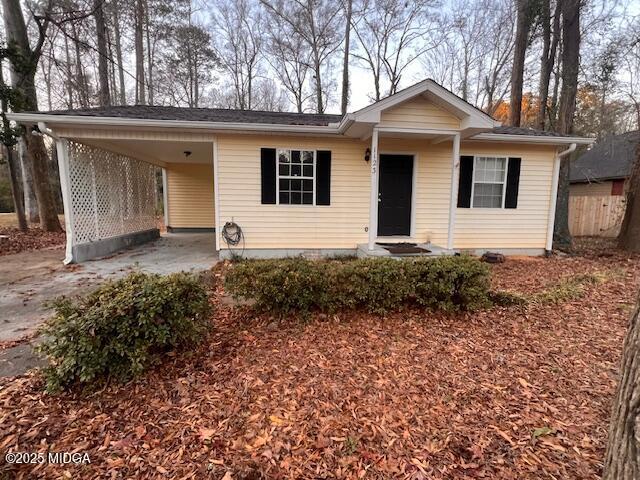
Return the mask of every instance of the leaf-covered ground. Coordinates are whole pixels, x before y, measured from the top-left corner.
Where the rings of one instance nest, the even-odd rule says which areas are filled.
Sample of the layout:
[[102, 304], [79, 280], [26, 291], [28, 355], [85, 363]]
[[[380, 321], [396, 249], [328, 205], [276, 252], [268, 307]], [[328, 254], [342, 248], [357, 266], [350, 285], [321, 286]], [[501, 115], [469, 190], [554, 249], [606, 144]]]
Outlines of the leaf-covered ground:
[[211, 336], [198, 352], [170, 356], [162, 366], [135, 382], [122, 386], [111, 385], [96, 393], [44, 396], [40, 379], [34, 374], [0, 384], [0, 452], [88, 451], [92, 462], [88, 465], [0, 466], [10, 478], [212, 478], [216, 479], [301, 478], [490, 478], [598, 478], [605, 447], [609, 413], [627, 319], [640, 282], [640, 259], [589, 251], [584, 257], [541, 259], [513, 259], [494, 267], [495, 286], [530, 296], [575, 274], [606, 272], [601, 283], [593, 284], [560, 304], [539, 302], [523, 307], [497, 307], [479, 313], [450, 316], [416, 311], [403, 312], [382, 318], [363, 314], [320, 316], [305, 320], [280, 320], [252, 314], [246, 307], [234, 308], [219, 302], [220, 286], [212, 296], [217, 308]]
[[46, 232], [39, 227], [32, 224], [27, 232], [21, 232], [18, 228], [12, 227], [0, 227], [0, 237], [5, 237], [0, 239], [0, 256], [41, 249], [56, 246], [61, 246], [65, 244], [65, 232]]

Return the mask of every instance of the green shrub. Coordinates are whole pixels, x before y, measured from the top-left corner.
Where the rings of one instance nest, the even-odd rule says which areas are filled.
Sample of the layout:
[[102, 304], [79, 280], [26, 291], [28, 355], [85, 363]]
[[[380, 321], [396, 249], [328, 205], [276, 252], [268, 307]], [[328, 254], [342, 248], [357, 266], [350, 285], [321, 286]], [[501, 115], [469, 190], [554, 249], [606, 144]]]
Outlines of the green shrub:
[[487, 306], [489, 302], [488, 294], [490, 279], [490, 272], [487, 265], [469, 256], [444, 256], [426, 261], [417, 261], [413, 263], [415, 297], [418, 304], [430, 308], [448, 311], [456, 311], [462, 309], [473, 310]]
[[185, 273], [164, 276], [139, 273], [133, 273], [122, 279], [106, 283], [84, 297], [77, 299], [62, 297], [51, 302], [56, 314], [41, 329], [44, 340], [39, 349], [50, 360], [50, 365], [44, 369], [48, 391], [56, 391], [74, 384], [87, 384], [101, 379], [112, 378], [123, 381], [136, 376], [158, 361], [163, 353], [171, 349], [193, 344], [200, 339], [207, 329], [209, 305], [206, 289], [196, 277]]
[[337, 310], [361, 308], [378, 313], [401, 309], [405, 305], [416, 303], [424, 307], [449, 311], [477, 309], [488, 304], [489, 270], [486, 265], [468, 256], [401, 260], [386, 258], [373, 258], [342, 261], [333, 260], [316, 261], [299, 258], [292, 259], [244, 261], [233, 265], [226, 276], [225, 287], [234, 297], [254, 300], [257, 308], [280, 313], [319, 311], [332, 312]]

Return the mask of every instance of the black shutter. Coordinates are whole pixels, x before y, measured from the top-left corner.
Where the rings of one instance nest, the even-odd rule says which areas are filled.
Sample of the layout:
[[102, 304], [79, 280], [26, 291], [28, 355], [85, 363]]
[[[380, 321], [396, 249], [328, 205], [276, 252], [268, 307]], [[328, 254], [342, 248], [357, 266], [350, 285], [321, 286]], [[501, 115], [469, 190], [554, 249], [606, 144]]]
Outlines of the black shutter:
[[261, 204], [276, 204], [276, 150], [271, 148], [261, 148]]
[[331, 155], [331, 151], [317, 151], [316, 162], [316, 205], [330, 205], [330, 199]]
[[513, 209], [517, 208], [521, 165], [521, 158], [509, 158], [508, 162], [507, 181], [505, 199], [505, 208]]
[[473, 176], [474, 160], [474, 156], [460, 156], [460, 171], [458, 191], [458, 197], [457, 206], [460, 208], [471, 208], [471, 197]]

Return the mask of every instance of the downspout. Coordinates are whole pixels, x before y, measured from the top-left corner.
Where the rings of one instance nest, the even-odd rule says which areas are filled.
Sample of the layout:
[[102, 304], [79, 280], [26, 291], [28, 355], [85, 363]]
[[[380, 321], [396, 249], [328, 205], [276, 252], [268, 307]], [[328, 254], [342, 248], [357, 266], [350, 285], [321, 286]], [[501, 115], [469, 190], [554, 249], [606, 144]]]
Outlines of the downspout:
[[66, 239], [66, 244], [64, 264], [68, 264], [73, 263], [73, 228], [70, 183], [68, 155], [68, 141], [58, 136], [46, 126], [45, 122], [38, 122], [38, 128], [41, 134], [49, 136], [55, 141], [57, 152], [60, 183], [62, 196]]
[[553, 178], [551, 190], [551, 196], [548, 217], [546, 244], [545, 250], [548, 255], [552, 252], [554, 227], [555, 223], [555, 214], [557, 202], [559, 179], [559, 175], [561, 160], [564, 157], [572, 153], [576, 150], [577, 144], [572, 142], [568, 148], [556, 154], [553, 170]]

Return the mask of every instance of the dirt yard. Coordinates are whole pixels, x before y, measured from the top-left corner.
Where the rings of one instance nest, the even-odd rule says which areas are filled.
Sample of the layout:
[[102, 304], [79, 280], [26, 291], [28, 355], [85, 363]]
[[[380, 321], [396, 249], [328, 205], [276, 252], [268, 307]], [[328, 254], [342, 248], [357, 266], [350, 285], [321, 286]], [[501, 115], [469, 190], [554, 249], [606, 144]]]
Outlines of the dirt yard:
[[[494, 283], [498, 287], [542, 299], [526, 306], [496, 307], [475, 314], [451, 315], [407, 311], [382, 318], [363, 314], [319, 316], [304, 321], [256, 316], [246, 307], [233, 307], [220, 303], [221, 287], [217, 287], [212, 300], [217, 307], [209, 340], [195, 353], [171, 355], [160, 368], [125, 386], [110, 385], [100, 392], [48, 397], [42, 393], [42, 383], [36, 373], [0, 383], [0, 450], [27, 452], [66, 451], [89, 452], [90, 465], [0, 465], [9, 478], [207, 478], [218, 479], [301, 478], [506, 479], [599, 478], [605, 448], [609, 414], [626, 323], [640, 283], [640, 259], [591, 249], [586, 256], [548, 259], [513, 259], [494, 267]], [[576, 291], [556, 288], [567, 278], [587, 273], [596, 274], [603, 280]]]
[[[0, 213], [0, 256], [1, 256], [65, 245], [65, 232], [60, 233], [44, 232], [37, 224], [30, 224], [28, 232], [21, 232], [17, 227], [17, 220], [15, 214], [11, 213]], [[64, 229], [64, 216], [59, 215], [59, 219]]]

